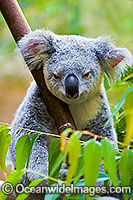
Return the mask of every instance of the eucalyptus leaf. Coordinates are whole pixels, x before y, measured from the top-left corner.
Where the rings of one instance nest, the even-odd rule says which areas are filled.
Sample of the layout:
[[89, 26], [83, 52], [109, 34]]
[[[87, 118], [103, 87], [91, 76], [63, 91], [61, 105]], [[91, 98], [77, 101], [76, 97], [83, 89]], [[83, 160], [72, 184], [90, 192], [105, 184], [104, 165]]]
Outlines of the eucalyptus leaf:
[[124, 105], [125, 110], [126, 124], [126, 133], [124, 141], [124, 143], [129, 145], [131, 141], [132, 138], [133, 140], [133, 91], [131, 92], [126, 97], [126, 101]]
[[5, 129], [6, 129], [6, 126], [4, 125], [0, 125], [0, 132]]
[[[36, 187], [40, 182], [44, 180], [45, 179], [39, 179], [32, 181], [28, 186], [29, 188], [34, 187]], [[17, 200], [25, 200], [31, 193], [26, 194], [28, 193], [22, 193], [21, 195], [20, 193], [16, 199]]]
[[119, 165], [119, 169], [122, 185], [123, 186], [129, 186], [131, 178], [131, 174], [133, 170], [133, 152], [132, 152], [128, 149], [127, 149], [123, 151], [121, 157]]
[[96, 184], [96, 180], [98, 176], [99, 169], [101, 164], [102, 158], [102, 152], [101, 145], [100, 143], [93, 140], [91, 140], [91, 143], [90, 141], [86, 147], [85, 145], [84, 152], [84, 168], [85, 182], [86, 186], [90, 187], [91, 186], [95, 186]]
[[5, 181], [5, 182], [9, 182], [13, 184], [12, 185], [15, 187], [19, 182], [20, 184], [22, 177], [24, 173], [24, 171], [22, 170], [18, 170], [14, 172], [12, 172], [10, 173]]
[[30, 139], [29, 135], [24, 135], [20, 137], [17, 142], [16, 147], [16, 169], [19, 170], [23, 169], [25, 166], [27, 160], [29, 156], [32, 145], [31, 139]]
[[11, 130], [10, 129], [6, 129], [3, 125], [1, 128], [0, 135], [0, 168], [4, 171], [6, 172], [6, 168], [5, 163], [6, 156], [11, 140], [11, 136], [7, 133]]
[[112, 117], [113, 119], [113, 117], [123, 105], [125, 103], [125, 99], [128, 94], [129, 93], [133, 91], [133, 86], [129, 88], [125, 93], [118, 104], [116, 106], [114, 111], [109, 118], [105, 124], [104, 127], [105, 128], [111, 119]]
[[[49, 162], [49, 175], [52, 176], [52, 177], [57, 179], [58, 178], [58, 174], [60, 167], [61, 163], [63, 160], [63, 155], [61, 151], [60, 153], [60, 139], [55, 139], [50, 143], [49, 150], [48, 160]], [[50, 185], [54, 183], [53, 182], [52, 180], [49, 180], [49, 183]]]
[[80, 156], [78, 162], [77, 168], [74, 179], [74, 184], [77, 183], [77, 182], [83, 173], [84, 170], [83, 169], [84, 162], [83, 159], [83, 152], [81, 149]]
[[28, 168], [29, 164], [29, 162], [32, 151], [33, 146], [39, 135], [37, 132], [36, 135], [35, 133], [32, 137], [32, 139], [31, 143], [32, 143], [30, 151], [27, 162], [26, 168]]
[[104, 138], [101, 143], [102, 143], [102, 149], [104, 160], [104, 164], [112, 182], [114, 186], [118, 186], [119, 184], [117, 174], [116, 162], [115, 157], [115, 150], [112, 144], [109, 144], [111, 143], [106, 140]]
[[67, 184], [69, 185], [71, 182], [74, 175], [76, 171], [79, 157], [81, 150], [81, 145], [79, 140], [77, 136], [79, 135], [75, 135], [73, 134], [70, 138], [68, 142], [69, 147], [69, 151], [68, 160], [70, 167], [68, 168], [67, 179]]
[[32, 146], [33, 146], [39, 135], [38, 133], [37, 133], [33, 135], [32, 138]]
[[[11, 188], [13, 187], [14, 190], [15, 188], [15, 186], [21, 182], [22, 177], [24, 173], [22, 170], [18, 170], [9, 174], [5, 181], [5, 183], [8, 183], [12, 185]], [[0, 192], [0, 200], [6, 200], [8, 196], [9, 195], [7, 195], [2, 192]], [[10, 187], [10, 186], [11, 185], [7, 186]]]

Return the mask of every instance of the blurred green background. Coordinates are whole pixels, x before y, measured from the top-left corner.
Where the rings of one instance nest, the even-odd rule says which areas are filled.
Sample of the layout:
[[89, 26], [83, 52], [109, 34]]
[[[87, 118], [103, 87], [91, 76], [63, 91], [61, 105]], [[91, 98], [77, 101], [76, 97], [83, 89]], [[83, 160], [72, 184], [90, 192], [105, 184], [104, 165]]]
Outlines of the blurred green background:
[[[40, 28], [47, 28], [58, 34], [79, 34], [88, 37], [96, 37], [102, 35], [110, 35], [115, 41], [117, 45], [123, 47], [127, 47], [133, 54], [133, 37], [132, 39], [133, 32], [132, 28], [133, 14], [133, 5], [132, 0], [76, 0], [48, 0], [50, 1], [42, 0], [18, 0], [19, 3], [32, 29], [32, 30]], [[21, 60], [19, 55], [14, 52], [16, 45], [6, 24], [1, 14], [0, 15], [0, 121], [11, 122], [14, 113], [19, 104], [23, 98], [23, 97], [31, 79], [30, 72], [26, 68]]]

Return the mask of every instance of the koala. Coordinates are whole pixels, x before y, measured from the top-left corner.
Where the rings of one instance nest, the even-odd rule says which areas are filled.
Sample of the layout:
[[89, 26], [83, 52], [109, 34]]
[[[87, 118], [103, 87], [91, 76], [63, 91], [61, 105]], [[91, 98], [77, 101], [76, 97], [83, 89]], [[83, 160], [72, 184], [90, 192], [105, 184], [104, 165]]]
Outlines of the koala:
[[[132, 66], [132, 55], [128, 49], [117, 47], [108, 36], [103, 36], [96, 38], [90, 38], [74, 35], [57, 35], [50, 31], [44, 29], [42, 30], [36, 30], [26, 35], [18, 42], [18, 46], [25, 60], [27, 65], [31, 71], [43, 67], [44, 78], [48, 89], [55, 96], [66, 103], [68, 106], [75, 122], [77, 129], [82, 130], [87, 130], [96, 134], [104, 136], [116, 141], [117, 139], [112, 120], [111, 120], [104, 129], [104, 126], [111, 114], [103, 82], [103, 74], [105, 73], [110, 80], [115, 80], [125, 69], [126, 65]], [[14, 126], [21, 127], [33, 130], [52, 133], [58, 133], [53, 118], [49, 113], [47, 107], [38, 87], [34, 80], [30, 86], [24, 99], [17, 110], [12, 125]], [[47, 135], [40, 135], [33, 146], [32, 152], [29, 163], [29, 168], [37, 172], [48, 175], [48, 147], [50, 139]], [[27, 133], [27, 131], [14, 128], [11, 131], [12, 136], [11, 140], [10, 151], [15, 167], [15, 147], [19, 137]], [[41, 177], [38, 174], [30, 173], [28, 178], [31, 181]]]

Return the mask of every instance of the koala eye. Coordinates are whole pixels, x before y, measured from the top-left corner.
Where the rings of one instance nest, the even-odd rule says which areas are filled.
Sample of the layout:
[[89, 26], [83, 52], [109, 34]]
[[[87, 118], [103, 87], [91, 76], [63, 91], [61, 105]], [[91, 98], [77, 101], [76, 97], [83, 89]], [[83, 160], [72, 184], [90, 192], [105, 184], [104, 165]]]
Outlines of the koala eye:
[[60, 75], [56, 73], [54, 73], [53, 76], [55, 80], [60, 80]]
[[91, 71], [87, 71], [89, 72], [85, 72], [82, 77], [83, 79], [87, 79], [91, 74]]

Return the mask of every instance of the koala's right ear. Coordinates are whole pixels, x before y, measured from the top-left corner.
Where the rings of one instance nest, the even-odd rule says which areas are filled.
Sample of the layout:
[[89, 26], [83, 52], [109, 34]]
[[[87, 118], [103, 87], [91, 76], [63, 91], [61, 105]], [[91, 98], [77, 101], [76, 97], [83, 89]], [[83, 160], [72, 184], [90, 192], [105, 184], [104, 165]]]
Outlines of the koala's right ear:
[[18, 42], [18, 46], [22, 54], [24, 59], [30, 70], [34, 70], [35, 68], [39, 69], [42, 65], [43, 63], [46, 59], [48, 54], [52, 49], [52, 45], [51, 45], [49, 40], [50, 34], [49, 36], [49, 31], [40, 30], [36, 30], [26, 35], [20, 40]]

